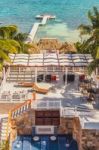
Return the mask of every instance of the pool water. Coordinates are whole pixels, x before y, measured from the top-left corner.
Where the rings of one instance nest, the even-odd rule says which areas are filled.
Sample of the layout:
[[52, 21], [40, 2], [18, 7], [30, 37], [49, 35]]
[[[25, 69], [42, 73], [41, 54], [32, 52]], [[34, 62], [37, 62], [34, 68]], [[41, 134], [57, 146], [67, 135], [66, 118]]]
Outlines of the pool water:
[[60, 135], [62, 136], [58, 136], [57, 135], [56, 140], [52, 141], [50, 137], [51, 136], [39, 136], [39, 140], [38, 141], [34, 141], [33, 138], [34, 137], [28, 136], [21, 136], [16, 139], [16, 141], [14, 141], [12, 146], [12, 150], [78, 150], [78, 146], [76, 141], [67, 136], [64, 136]]

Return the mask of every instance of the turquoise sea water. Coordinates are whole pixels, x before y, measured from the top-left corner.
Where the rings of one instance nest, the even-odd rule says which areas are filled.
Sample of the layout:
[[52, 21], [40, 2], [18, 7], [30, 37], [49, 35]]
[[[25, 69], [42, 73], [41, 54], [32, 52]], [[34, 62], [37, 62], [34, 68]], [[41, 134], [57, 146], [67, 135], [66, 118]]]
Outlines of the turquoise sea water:
[[49, 21], [46, 26], [40, 28], [37, 34], [36, 39], [40, 38], [41, 37], [57, 37], [61, 39], [62, 40], [74, 40], [72, 41], [77, 40], [78, 36], [78, 34], [76, 30], [77, 26], [82, 23], [88, 23], [87, 17], [87, 13], [93, 6], [97, 6], [99, 9], [99, 0], [0, 0], [0, 22], [2, 22], [4, 24], [17, 24], [20, 28], [20, 30], [25, 32], [29, 32], [33, 24], [36, 20], [35, 21], [35, 16], [38, 14], [46, 14], [44, 13], [55, 15], [57, 17], [55, 21]]

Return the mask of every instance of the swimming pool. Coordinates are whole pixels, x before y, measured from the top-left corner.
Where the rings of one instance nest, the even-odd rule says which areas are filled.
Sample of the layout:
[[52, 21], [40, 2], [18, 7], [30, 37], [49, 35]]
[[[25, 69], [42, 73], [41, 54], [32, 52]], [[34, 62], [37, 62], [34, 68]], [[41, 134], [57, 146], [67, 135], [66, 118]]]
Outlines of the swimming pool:
[[33, 136], [35, 137], [29, 136], [21, 136], [17, 137], [17, 139], [13, 142], [12, 146], [12, 150], [78, 150], [78, 146], [76, 141], [67, 135], [49, 136], [45, 135], [43, 136]]

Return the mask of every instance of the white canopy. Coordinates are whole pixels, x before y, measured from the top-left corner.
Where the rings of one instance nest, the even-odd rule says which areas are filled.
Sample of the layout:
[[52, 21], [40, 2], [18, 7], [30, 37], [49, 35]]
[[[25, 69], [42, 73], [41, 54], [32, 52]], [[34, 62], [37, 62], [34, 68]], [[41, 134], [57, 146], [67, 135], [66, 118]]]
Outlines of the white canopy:
[[66, 54], [50, 53], [45, 53], [43, 54], [9, 54], [11, 61], [12, 62], [11, 65], [15, 65], [30, 66], [53, 66], [51, 65], [56, 66], [65, 66], [69, 67], [67, 66], [78, 67], [83, 67], [88, 65], [93, 60], [91, 55], [89, 54]]

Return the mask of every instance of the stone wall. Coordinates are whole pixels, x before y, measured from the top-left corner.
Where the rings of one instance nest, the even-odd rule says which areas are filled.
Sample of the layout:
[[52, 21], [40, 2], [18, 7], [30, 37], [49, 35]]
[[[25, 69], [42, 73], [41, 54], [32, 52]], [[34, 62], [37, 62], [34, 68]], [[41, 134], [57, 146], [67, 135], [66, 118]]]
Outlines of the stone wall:
[[[79, 149], [80, 150], [99, 150], [99, 130], [83, 129], [81, 127], [80, 122], [78, 117], [62, 117], [60, 120], [60, 124], [58, 128], [58, 134], [66, 134], [71, 133], [73, 134], [73, 138], [77, 141]], [[12, 119], [11, 124], [12, 141], [14, 140], [17, 134], [22, 135], [31, 135], [32, 133], [32, 128], [35, 124], [35, 111], [33, 110], [31, 110], [23, 114], [15, 119]], [[88, 149], [89, 148], [91, 149]]]
[[11, 129], [15, 130], [16, 129], [17, 130], [17, 134], [22, 135], [31, 135], [32, 133], [32, 128], [34, 124], [35, 126], [35, 111], [34, 110], [30, 110], [30, 111], [24, 113], [16, 118], [11, 120]]
[[72, 133], [73, 134], [73, 138], [77, 141], [79, 149], [80, 150], [81, 150], [81, 138], [82, 132], [80, 124], [79, 118], [75, 117], [72, 118], [72, 117], [68, 118], [61, 118], [59, 129], [58, 133], [60, 134], [64, 134], [65, 132], [65, 134]]
[[83, 129], [82, 132], [82, 149], [85, 150], [99, 150], [99, 130], [89, 129]]

